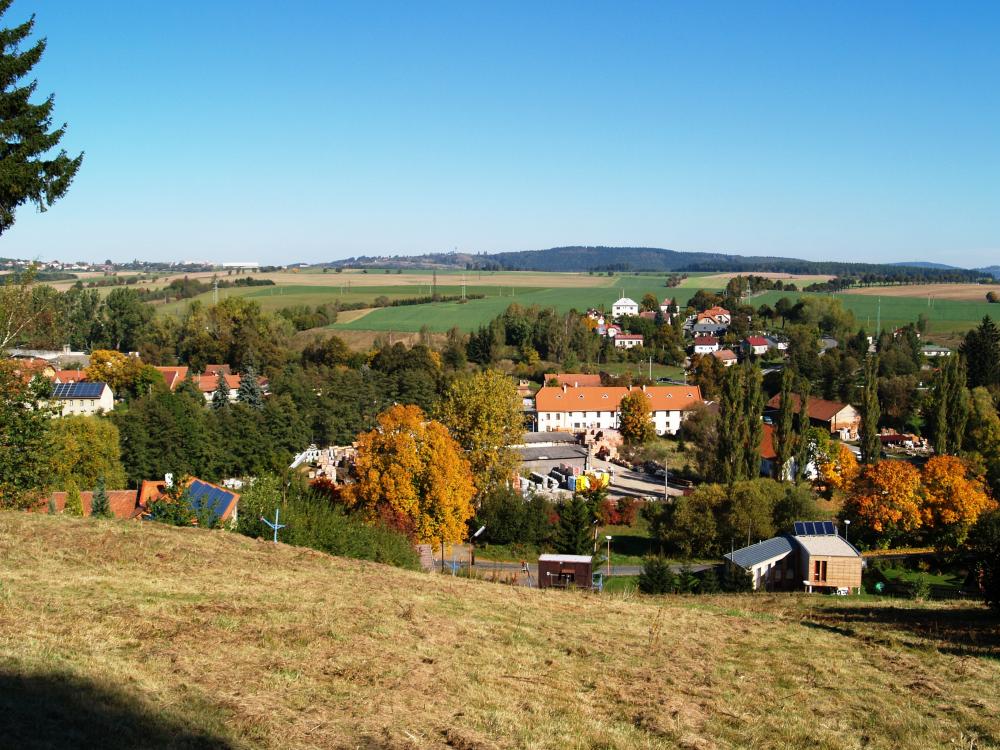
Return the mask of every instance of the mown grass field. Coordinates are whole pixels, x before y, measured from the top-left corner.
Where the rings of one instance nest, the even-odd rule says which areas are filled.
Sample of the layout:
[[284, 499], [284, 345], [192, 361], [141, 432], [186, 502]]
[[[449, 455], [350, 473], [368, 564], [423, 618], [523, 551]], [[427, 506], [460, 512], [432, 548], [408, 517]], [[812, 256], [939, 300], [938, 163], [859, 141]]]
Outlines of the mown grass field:
[[221, 532], [0, 512], [0, 706], [4, 746], [23, 748], [459, 748], [489, 750], [512, 748], [821, 748], [919, 749], [1000, 747], [1000, 633], [997, 621], [977, 605], [889, 603], [800, 595], [756, 595], [643, 599], [635, 595], [546, 592], [385, 568]]

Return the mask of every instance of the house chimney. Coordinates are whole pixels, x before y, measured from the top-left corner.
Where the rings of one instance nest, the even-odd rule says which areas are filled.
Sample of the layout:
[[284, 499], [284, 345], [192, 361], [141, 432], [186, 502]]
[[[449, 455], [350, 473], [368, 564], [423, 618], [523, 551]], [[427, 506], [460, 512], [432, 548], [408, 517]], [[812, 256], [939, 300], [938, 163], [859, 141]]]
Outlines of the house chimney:
[[574, 388], [579, 387], [579, 385], [578, 381], [574, 381]]
[[564, 394], [567, 390], [567, 384], [565, 383], [562, 384], [562, 390]]

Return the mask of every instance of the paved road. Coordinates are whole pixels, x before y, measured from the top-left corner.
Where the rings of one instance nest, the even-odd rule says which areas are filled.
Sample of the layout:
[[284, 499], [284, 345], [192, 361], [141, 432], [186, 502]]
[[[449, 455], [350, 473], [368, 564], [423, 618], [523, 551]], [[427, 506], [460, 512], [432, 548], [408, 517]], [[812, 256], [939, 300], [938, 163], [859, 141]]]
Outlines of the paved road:
[[[475, 571], [486, 574], [494, 570], [503, 571], [518, 571], [522, 570], [522, 564], [518, 562], [484, 560], [480, 558], [476, 560]], [[611, 565], [611, 576], [638, 576], [642, 570], [642, 565]], [[712, 566], [704, 564], [695, 564], [688, 567], [695, 572], [700, 572]], [[537, 563], [529, 563], [528, 568], [533, 578], [537, 577]], [[680, 572], [683, 566], [679, 564], [672, 564], [673, 572]], [[468, 559], [457, 562], [461, 568], [468, 568]], [[446, 573], [451, 571], [451, 561], [446, 559], [445, 565]], [[601, 571], [607, 573], [607, 566], [602, 566]], [[437, 566], [440, 566], [440, 558], [437, 558]]]
[[[609, 494], [614, 495], [650, 496], [662, 499], [664, 492], [664, 484], [662, 479], [658, 479], [644, 472], [637, 472], [619, 465], [593, 458], [592, 463], [594, 468], [614, 474]], [[684, 492], [674, 487], [668, 487], [667, 492], [672, 496], [681, 496]]]

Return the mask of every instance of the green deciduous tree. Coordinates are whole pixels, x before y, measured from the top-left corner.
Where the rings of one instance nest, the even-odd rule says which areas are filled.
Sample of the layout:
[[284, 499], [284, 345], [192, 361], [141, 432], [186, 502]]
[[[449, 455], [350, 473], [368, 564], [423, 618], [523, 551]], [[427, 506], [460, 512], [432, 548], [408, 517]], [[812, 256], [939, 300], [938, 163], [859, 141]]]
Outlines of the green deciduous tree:
[[71, 481], [84, 488], [93, 487], [100, 479], [115, 489], [123, 489], [127, 484], [121, 460], [120, 433], [115, 423], [106, 418], [87, 416], [68, 416], [53, 421], [49, 428], [48, 447], [46, 452], [48, 473], [56, 487], [62, 487]]
[[878, 426], [881, 412], [878, 396], [878, 355], [873, 355], [868, 358], [865, 368], [865, 385], [861, 400], [861, 424], [859, 438], [862, 462], [866, 464], [873, 464], [879, 461], [881, 453], [881, 443]]
[[520, 461], [519, 455], [508, 446], [519, 443], [523, 433], [523, 416], [515, 384], [511, 378], [496, 370], [486, 370], [469, 377], [456, 380], [446, 393], [438, 408], [438, 416], [465, 451], [472, 469], [477, 492], [509, 483]]
[[[24, 82], [40, 60], [47, 46], [44, 39], [37, 40], [26, 49], [21, 47], [33, 33], [34, 17], [16, 27], [0, 29], [0, 143], [0, 235], [14, 225], [16, 209], [27, 202], [32, 203], [42, 212], [65, 195], [82, 162], [83, 154], [71, 159], [63, 149], [53, 155], [65, 132], [66, 126], [52, 128], [54, 96], [50, 95], [39, 104], [31, 101], [37, 89], [37, 81]], [[10, 9], [13, 0], [0, 0], [0, 18]]]
[[51, 383], [44, 378], [36, 377], [27, 382], [13, 363], [0, 361], [0, 507], [7, 508], [28, 507], [42, 497], [50, 479], [46, 463], [48, 448], [48, 433], [52, 423], [49, 409], [44, 405], [51, 393]]

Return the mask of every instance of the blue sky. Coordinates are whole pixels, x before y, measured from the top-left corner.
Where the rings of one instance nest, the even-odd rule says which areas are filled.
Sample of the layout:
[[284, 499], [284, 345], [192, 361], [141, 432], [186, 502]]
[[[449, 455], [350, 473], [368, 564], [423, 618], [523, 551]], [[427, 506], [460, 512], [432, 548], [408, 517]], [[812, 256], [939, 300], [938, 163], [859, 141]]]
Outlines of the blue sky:
[[16, 0], [5, 26], [36, 12], [38, 33], [49, 39], [47, 56], [36, 70], [41, 93], [56, 92], [56, 120], [69, 122], [66, 149], [87, 151], [84, 166], [68, 196], [45, 215], [23, 207], [14, 229], [0, 238], [0, 256], [78, 259], [319, 261], [361, 254], [532, 249], [567, 244], [638, 245], [823, 259], [888, 261], [920, 259], [971, 265], [1000, 262], [1000, 3], [881, 2], [587, 3], [232, 1]]

